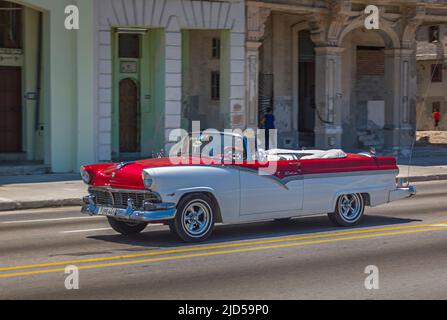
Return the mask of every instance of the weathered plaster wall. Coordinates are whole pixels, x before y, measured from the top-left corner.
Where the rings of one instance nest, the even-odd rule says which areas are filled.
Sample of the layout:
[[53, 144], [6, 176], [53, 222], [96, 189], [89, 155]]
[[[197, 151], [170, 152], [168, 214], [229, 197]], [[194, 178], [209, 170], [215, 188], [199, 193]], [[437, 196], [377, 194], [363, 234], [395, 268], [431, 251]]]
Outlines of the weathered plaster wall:
[[[294, 93], [293, 86], [294, 60], [299, 58], [294, 56], [293, 43], [293, 37], [297, 35], [292, 31], [294, 26], [306, 20], [304, 16], [279, 13], [273, 12], [266, 24], [265, 36], [261, 50], [261, 72], [268, 73], [273, 73], [274, 85], [274, 105], [277, 129], [283, 138], [295, 134], [293, 125], [295, 116], [297, 112], [293, 110], [293, 99]], [[385, 43], [381, 35], [373, 31], [365, 32], [361, 29], [356, 29], [345, 36], [342, 45], [343, 50], [342, 57], [341, 114], [344, 133], [343, 138], [344, 146], [352, 148], [358, 146], [358, 129], [365, 129], [368, 121], [366, 106], [368, 100], [385, 100], [384, 76], [357, 76], [357, 50], [357, 46], [365, 46], [384, 47]]]
[[[276, 126], [282, 138], [294, 138], [297, 134], [294, 129], [294, 120], [293, 101], [293, 58], [298, 59], [298, 57], [293, 57], [293, 37], [298, 35], [292, 32], [293, 25], [306, 20], [303, 16], [288, 14], [276, 13], [272, 13], [272, 17], [268, 20], [266, 28], [266, 39], [262, 48], [262, 72], [270, 74], [273, 73], [273, 92], [274, 96], [273, 100], [274, 110], [276, 121]], [[279, 141], [280, 146], [283, 141]]]
[[211, 72], [220, 72], [221, 64], [219, 58], [212, 58], [212, 42], [213, 38], [220, 39], [222, 33], [218, 30], [188, 30], [188, 53], [185, 52], [183, 59], [188, 59], [185, 81], [183, 87], [184, 103], [189, 105], [190, 112], [194, 109], [193, 115], [194, 120], [200, 120], [203, 128], [211, 128], [223, 130], [225, 125], [225, 114], [220, 107], [220, 100], [211, 100]]
[[342, 113], [343, 139], [343, 147], [348, 148], [357, 148], [359, 145], [359, 130], [361, 135], [365, 129], [370, 129], [368, 126], [368, 120], [367, 105], [368, 101], [377, 100], [385, 100], [385, 89], [384, 76], [376, 75], [359, 75], [357, 68], [358, 63], [357, 58], [357, 46], [385, 47], [384, 41], [380, 34], [372, 31], [366, 32], [361, 29], [356, 29], [347, 35], [344, 39], [342, 45], [344, 49], [342, 60], [343, 65], [342, 86]]

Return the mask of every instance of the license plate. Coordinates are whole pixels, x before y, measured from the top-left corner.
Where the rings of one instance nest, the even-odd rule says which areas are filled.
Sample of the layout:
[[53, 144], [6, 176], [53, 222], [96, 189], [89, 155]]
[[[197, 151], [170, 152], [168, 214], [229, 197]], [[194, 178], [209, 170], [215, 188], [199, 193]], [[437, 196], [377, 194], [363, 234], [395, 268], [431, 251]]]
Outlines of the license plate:
[[110, 216], [115, 216], [117, 211], [115, 208], [101, 207], [99, 210], [99, 214], [101, 215]]

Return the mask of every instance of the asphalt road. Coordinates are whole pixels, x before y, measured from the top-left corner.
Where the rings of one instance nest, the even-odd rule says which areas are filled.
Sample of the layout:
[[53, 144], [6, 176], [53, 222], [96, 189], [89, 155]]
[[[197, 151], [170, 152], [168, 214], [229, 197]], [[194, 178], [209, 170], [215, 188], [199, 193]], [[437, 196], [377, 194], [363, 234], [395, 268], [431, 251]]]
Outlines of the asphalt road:
[[[0, 298], [5, 299], [408, 299], [447, 299], [447, 182], [417, 183], [419, 194], [415, 197], [377, 208], [369, 208], [364, 222], [360, 227], [348, 229], [333, 228], [326, 216], [296, 219], [286, 223], [270, 222], [232, 226], [217, 226], [214, 234], [208, 242], [198, 245], [179, 244], [164, 226], [150, 226], [142, 235], [127, 237], [116, 234], [103, 218], [87, 217], [80, 214], [77, 208], [66, 208], [0, 213]], [[79, 269], [79, 290], [67, 290], [64, 283], [67, 276], [64, 272], [67, 265], [76, 265]], [[379, 290], [365, 289], [365, 267], [375, 265], [379, 272]]]

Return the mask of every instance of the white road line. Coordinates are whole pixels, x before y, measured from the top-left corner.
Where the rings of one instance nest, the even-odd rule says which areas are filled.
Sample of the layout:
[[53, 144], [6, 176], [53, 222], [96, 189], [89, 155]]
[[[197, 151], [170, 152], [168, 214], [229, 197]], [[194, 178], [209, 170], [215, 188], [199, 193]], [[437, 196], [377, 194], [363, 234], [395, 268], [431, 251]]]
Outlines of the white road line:
[[4, 211], [0, 212], [0, 217], [5, 216], [18, 216], [27, 214], [42, 213], [47, 213], [56, 215], [60, 212], [74, 211], [79, 212], [80, 212], [80, 206], [72, 206], [68, 207], [61, 207], [51, 208], [29, 209], [25, 209], [8, 211]]
[[431, 225], [431, 227], [447, 227], [447, 224], [433, 224], [435, 225]]
[[92, 217], [89, 216], [85, 217], [74, 217], [58, 218], [40, 219], [30, 220], [26, 220], [6, 221], [1, 223], [4, 224], [9, 224], [28, 223], [37, 223], [42, 222], [61, 221], [76, 220], [91, 219], [95, 219], [104, 218], [102, 217]]
[[103, 231], [112, 230], [112, 228], [98, 228], [94, 229], [90, 229], [80, 230], [74, 230], [64, 231], [58, 232], [62, 234], [79, 233], [84, 233], [88, 232]]

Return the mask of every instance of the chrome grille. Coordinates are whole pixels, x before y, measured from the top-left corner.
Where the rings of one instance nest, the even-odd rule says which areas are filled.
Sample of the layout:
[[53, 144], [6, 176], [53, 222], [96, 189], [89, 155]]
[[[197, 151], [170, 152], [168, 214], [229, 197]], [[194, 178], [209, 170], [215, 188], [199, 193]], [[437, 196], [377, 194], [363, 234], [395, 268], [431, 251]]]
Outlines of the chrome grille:
[[107, 191], [97, 190], [90, 189], [89, 192], [90, 194], [95, 196], [96, 203], [102, 205], [109, 206], [113, 206], [113, 201], [111, 193]]
[[90, 188], [89, 193], [94, 196], [96, 200], [96, 204], [101, 205], [108, 206], [112, 206], [116, 208], [127, 208], [128, 199], [132, 199], [136, 208], [143, 208], [143, 201], [149, 201], [155, 203], [160, 203], [161, 201], [160, 197], [155, 193], [151, 192], [147, 192], [128, 190], [101, 189], [97, 188]]

